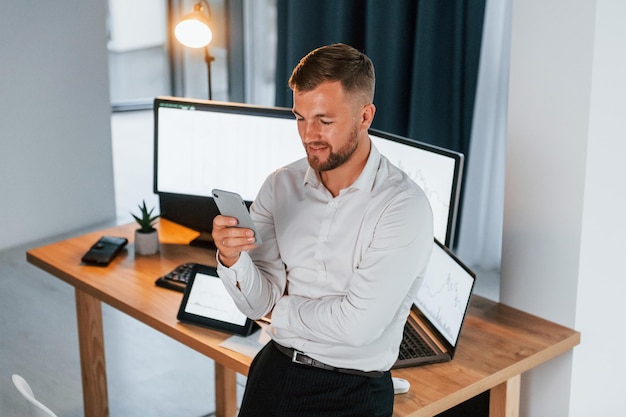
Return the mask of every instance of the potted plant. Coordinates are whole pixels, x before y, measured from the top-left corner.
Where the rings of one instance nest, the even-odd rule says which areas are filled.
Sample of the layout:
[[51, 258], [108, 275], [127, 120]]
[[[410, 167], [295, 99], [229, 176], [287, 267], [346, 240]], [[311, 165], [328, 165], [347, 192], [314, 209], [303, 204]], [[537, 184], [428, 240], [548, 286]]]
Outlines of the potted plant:
[[138, 205], [140, 212], [140, 216], [130, 213], [139, 225], [141, 227], [135, 231], [135, 252], [139, 255], [149, 255], [156, 254], [159, 249], [158, 233], [154, 225], [155, 220], [160, 216], [158, 214], [153, 215], [154, 208], [148, 210], [144, 199], [143, 205]]

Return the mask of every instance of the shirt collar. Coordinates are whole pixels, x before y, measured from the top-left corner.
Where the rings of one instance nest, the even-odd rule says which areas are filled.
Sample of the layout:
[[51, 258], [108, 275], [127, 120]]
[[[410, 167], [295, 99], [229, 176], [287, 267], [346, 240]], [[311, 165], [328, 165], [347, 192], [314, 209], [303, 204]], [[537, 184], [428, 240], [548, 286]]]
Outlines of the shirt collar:
[[[380, 164], [381, 156], [378, 150], [370, 138], [371, 149], [366, 164], [363, 170], [355, 182], [350, 186], [345, 189], [355, 188], [364, 191], [369, 192], [373, 187], [377, 172]], [[309, 166], [306, 171], [303, 183], [305, 186], [310, 185], [316, 188], [323, 186], [317, 173]]]

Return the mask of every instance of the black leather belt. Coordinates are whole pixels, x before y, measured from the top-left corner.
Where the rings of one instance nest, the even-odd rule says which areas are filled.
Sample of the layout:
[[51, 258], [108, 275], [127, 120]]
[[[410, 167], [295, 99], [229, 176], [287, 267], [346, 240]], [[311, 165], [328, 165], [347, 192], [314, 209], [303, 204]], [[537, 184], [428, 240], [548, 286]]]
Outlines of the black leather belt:
[[331, 371], [362, 376], [373, 378], [378, 378], [385, 374], [381, 371], [369, 371], [369, 372], [352, 369], [337, 368], [326, 364], [316, 360], [295, 349], [285, 347], [273, 341], [272, 342], [278, 351], [291, 358], [292, 362], [303, 365]]

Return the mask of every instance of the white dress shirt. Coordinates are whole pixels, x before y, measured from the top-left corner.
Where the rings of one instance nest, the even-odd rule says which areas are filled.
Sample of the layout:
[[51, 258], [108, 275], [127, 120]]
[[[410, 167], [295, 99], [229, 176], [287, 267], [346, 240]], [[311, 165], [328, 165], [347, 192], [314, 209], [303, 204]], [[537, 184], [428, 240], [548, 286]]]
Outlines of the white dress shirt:
[[311, 357], [332, 366], [367, 371], [386, 371], [396, 362], [404, 325], [413, 299], [422, 280], [433, 243], [433, 225], [431, 208], [424, 192], [402, 171], [390, 163], [372, 144], [367, 163], [357, 180], [333, 198], [304, 158], [276, 171], [267, 178], [251, 208], [251, 213], [263, 242], [258, 248], [244, 253], [230, 269], [218, 263], [218, 272], [240, 310], [250, 318], [258, 319], [272, 312], [270, 332], [276, 343], [299, 350]]

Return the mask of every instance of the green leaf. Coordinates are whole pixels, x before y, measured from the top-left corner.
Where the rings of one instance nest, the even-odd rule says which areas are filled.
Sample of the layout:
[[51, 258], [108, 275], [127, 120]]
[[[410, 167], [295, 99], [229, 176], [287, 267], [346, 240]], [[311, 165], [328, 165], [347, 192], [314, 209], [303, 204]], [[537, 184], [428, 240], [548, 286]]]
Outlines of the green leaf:
[[139, 224], [141, 232], [150, 232], [156, 229], [153, 226], [154, 221], [160, 217], [159, 213], [153, 216], [154, 207], [149, 210], [148, 209], [144, 199], [141, 205], [137, 204], [141, 215], [136, 215], [132, 212], [130, 213], [137, 223]]

